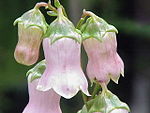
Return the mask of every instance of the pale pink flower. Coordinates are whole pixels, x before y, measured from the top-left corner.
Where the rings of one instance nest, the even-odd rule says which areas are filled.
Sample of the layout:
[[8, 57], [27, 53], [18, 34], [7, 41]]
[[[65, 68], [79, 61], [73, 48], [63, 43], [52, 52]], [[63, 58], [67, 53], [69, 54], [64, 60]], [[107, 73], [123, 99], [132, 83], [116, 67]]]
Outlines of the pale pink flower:
[[17, 62], [25, 65], [31, 65], [35, 63], [38, 59], [39, 54], [39, 50], [42, 39], [43, 31], [38, 27], [34, 26], [28, 27], [30, 28], [25, 28], [23, 24], [19, 23], [18, 24], [18, 32], [19, 38], [14, 54], [14, 56]]
[[114, 82], [118, 83], [118, 80], [120, 76], [120, 72], [123, 76], [124, 68], [124, 64], [122, 60], [118, 54], [117, 51], [117, 47], [116, 34], [112, 32], [107, 32], [109, 33], [106, 33], [101, 42], [93, 38], [88, 39], [83, 42], [85, 50], [87, 53], [88, 57], [87, 72], [88, 77], [92, 80], [96, 78], [99, 82], [104, 83], [108, 83], [111, 78]]
[[59, 102], [60, 104], [60, 96], [57, 94], [52, 90], [51, 90], [44, 92], [38, 91], [36, 88], [37, 84], [39, 80], [40, 79], [36, 79], [33, 81], [31, 83], [29, 79], [28, 81], [28, 85], [29, 97], [29, 101], [23, 112], [24, 113], [62, 113], [60, 107]]
[[46, 69], [44, 73], [39, 81], [37, 88], [38, 90], [45, 91], [50, 90], [51, 88], [60, 95], [68, 99], [69, 98], [70, 98], [77, 94], [78, 91], [81, 90], [87, 95], [89, 95], [88, 90], [88, 83], [84, 74], [81, 68], [80, 63], [80, 48], [81, 44], [72, 39], [63, 37], [65, 38], [63, 38], [58, 40], [55, 43], [51, 44], [51, 39], [47, 38], [45, 38], [43, 42], [43, 46], [46, 62]]

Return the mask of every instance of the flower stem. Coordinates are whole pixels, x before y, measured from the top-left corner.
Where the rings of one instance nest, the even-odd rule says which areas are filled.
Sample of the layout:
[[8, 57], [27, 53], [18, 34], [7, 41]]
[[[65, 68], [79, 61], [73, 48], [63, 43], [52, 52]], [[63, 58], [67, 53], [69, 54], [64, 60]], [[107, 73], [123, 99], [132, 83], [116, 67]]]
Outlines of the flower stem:
[[57, 9], [53, 6], [52, 7], [50, 0], [48, 3], [48, 8], [53, 11], [57, 13]]
[[44, 2], [40, 2], [36, 4], [35, 7], [35, 8], [39, 9], [41, 7], [47, 7], [48, 5], [48, 4]]
[[78, 23], [77, 24], [76, 28], [79, 29], [80, 29], [81, 25], [83, 25], [83, 23], [85, 19], [85, 17], [81, 17]]
[[104, 95], [106, 91], [108, 91], [107, 85], [105, 83], [101, 83], [102, 91], [102, 95]]
[[82, 98], [85, 105], [87, 102], [87, 97], [82, 91]]
[[64, 13], [64, 16], [68, 18], [68, 16], [64, 7], [61, 5], [63, 13]]
[[96, 82], [92, 95], [91, 99], [92, 98], [93, 99], [97, 93], [100, 88], [100, 86], [98, 82]]
[[[56, 8], [59, 8], [61, 8], [64, 15], [64, 16], [68, 18], [65, 8], [60, 4], [59, 0], [54, 0], [55, 4], [59, 4], [59, 7]], [[56, 13], [58, 13], [57, 10], [54, 6], [53, 7], [50, 0], [49, 0], [48, 4], [48, 8]]]

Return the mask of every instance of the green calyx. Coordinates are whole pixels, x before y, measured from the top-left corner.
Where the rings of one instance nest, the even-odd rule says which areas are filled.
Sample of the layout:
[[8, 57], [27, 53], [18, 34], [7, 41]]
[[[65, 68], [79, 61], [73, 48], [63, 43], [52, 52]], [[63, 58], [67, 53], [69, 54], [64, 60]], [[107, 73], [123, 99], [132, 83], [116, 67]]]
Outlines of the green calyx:
[[70, 38], [80, 43], [81, 43], [81, 32], [75, 28], [72, 22], [71, 21], [70, 22], [68, 18], [63, 15], [62, 8], [58, 8], [58, 15], [57, 17], [50, 25], [47, 32], [46, 37], [49, 37], [51, 40], [51, 44], [52, 44], [56, 41], [63, 38]]
[[99, 17], [94, 14], [95, 13], [90, 12], [91, 15], [90, 16], [86, 21], [81, 27], [80, 29], [82, 33], [82, 36], [83, 40], [90, 38], [94, 38], [100, 41], [102, 41], [103, 38], [107, 32], [114, 32], [118, 33], [117, 29], [113, 26], [107, 23], [106, 21]]
[[108, 90], [106, 90], [100, 94], [93, 99], [87, 102], [80, 111], [77, 112], [80, 113], [89, 113], [98, 112], [105, 113], [109, 113], [115, 109], [124, 109], [128, 111], [130, 111], [130, 110], [127, 104], [123, 102], [120, 101], [119, 98]]
[[[47, 61], [43, 60], [41, 61], [34, 67], [27, 72], [26, 75], [28, 78], [28, 81], [31, 82], [36, 79], [40, 78], [44, 72], [46, 67], [46, 62]], [[28, 76], [29, 76], [30, 77], [28, 77]]]
[[14, 21], [14, 25], [16, 25], [18, 23], [22, 23], [26, 29], [27, 28], [32, 26], [36, 26], [39, 27], [43, 32], [43, 36], [46, 32], [48, 27], [48, 24], [47, 24], [43, 15], [39, 9], [39, 8], [36, 7], [32, 9], [23, 14], [23, 15]]

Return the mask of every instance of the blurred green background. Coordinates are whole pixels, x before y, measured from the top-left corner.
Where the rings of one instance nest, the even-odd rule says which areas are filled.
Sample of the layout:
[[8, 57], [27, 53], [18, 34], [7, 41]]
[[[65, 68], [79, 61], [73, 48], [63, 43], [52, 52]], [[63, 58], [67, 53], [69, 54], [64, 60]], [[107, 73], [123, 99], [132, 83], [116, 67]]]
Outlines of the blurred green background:
[[[122, 58], [125, 64], [125, 78], [120, 78], [119, 85], [117, 85], [111, 82], [109, 86], [112, 92], [118, 95], [121, 100], [129, 104], [131, 108], [132, 113], [150, 113], [150, 76], [150, 31], [150, 0], [59, 0], [64, 5], [71, 20], [76, 24], [80, 17], [82, 13], [82, 9], [92, 10], [96, 14], [105, 19], [108, 23], [112, 24], [117, 28], [119, 32], [118, 36], [118, 52]], [[14, 50], [18, 39], [17, 32], [17, 27], [14, 27], [13, 24], [14, 20], [19, 17], [25, 12], [34, 7], [35, 4], [41, 0], [0, 0], [0, 6], [1, 10], [0, 11], [0, 113], [21, 113], [23, 109], [26, 105], [28, 101], [27, 84], [25, 74], [30, 67], [28, 67], [18, 64], [15, 60], [13, 56]], [[62, 99], [61, 103], [64, 113], [76, 113], [78, 109], [80, 109], [83, 103], [80, 95], [78, 95], [70, 100]], [[50, 23], [55, 18], [51, 18], [45, 14], [43, 7], [41, 10], [45, 15], [47, 22]], [[39, 60], [43, 59], [43, 53], [41, 48], [41, 55]], [[82, 58], [85, 64], [87, 60], [84, 55]]]

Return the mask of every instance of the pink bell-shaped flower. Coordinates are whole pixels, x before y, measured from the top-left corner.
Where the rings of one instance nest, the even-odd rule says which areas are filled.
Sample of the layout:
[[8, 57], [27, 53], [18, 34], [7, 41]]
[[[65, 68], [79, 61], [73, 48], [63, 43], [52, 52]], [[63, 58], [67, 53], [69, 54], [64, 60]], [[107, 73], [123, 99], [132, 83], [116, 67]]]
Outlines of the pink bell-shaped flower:
[[[28, 85], [29, 97], [29, 101], [27, 105], [23, 111], [23, 113], [62, 113], [60, 107], [59, 103], [60, 101], [60, 96], [57, 94], [52, 90], [51, 90], [44, 92], [38, 91], [36, 88], [37, 84], [39, 80], [40, 79], [35, 79], [35, 81], [34, 79], [31, 83], [30, 80], [28, 80]], [[28, 79], [30, 78], [30, 74], [28, 78]]]
[[83, 43], [85, 50], [87, 53], [89, 61], [88, 60], [87, 69], [87, 73], [88, 77], [92, 80], [96, 78], [100, 83], [108, 83], [111, 78], [114, 82], [118, 83], [118, 80], [120, 76], [120, 72], [123, 76], [124, 70], [124, 64], [122, 60], [118, 54], [117, 51], [117, 47], [116, 34], [113, 32], [107, 32], [103, 38], [101, 42], [94, 38], [91, 38], [84, 41]]
[[51, 89], [52, 89], [60, 95], [68, 99], [76, 95], [79, 90], [81, 90], [87, 95], [89, 95], [88, 90], [88, 83], [84, 74], [81, 67], [80, 60], [80, 52], [81, 46], [80, 39], [81, 41], [81, 36], [79, 32], [69, 20], [64, 16], [61, 8], [58, 8], [58, 16], [50, 25], [48, 31], [48, 35], [43, 41], [43, 46], [46, 63], [46, 68], [38, 84], [37, 89], [41, 91], [47, 91]]
[[45, 91], [50, 90], [51, 88], [60, 95], [67, 99], [72, 97], [77, 94], [78, 91], [81, 90], [87, 95], [89, 95], [88, 90], [88, 83], [84, 74], [81, 68], [80, 63], [80, 44], [72, 39], [68, 38], [63, 38], [56, 41], [55, 43], [51, 44], [51, 40], [49, 38], [45, 38], [47, 39], [44, 39], [43, 44], [44, 51], [46, 62], [46, 69], [44, 73], [39, 81], [37, 88], [38, 90]]

